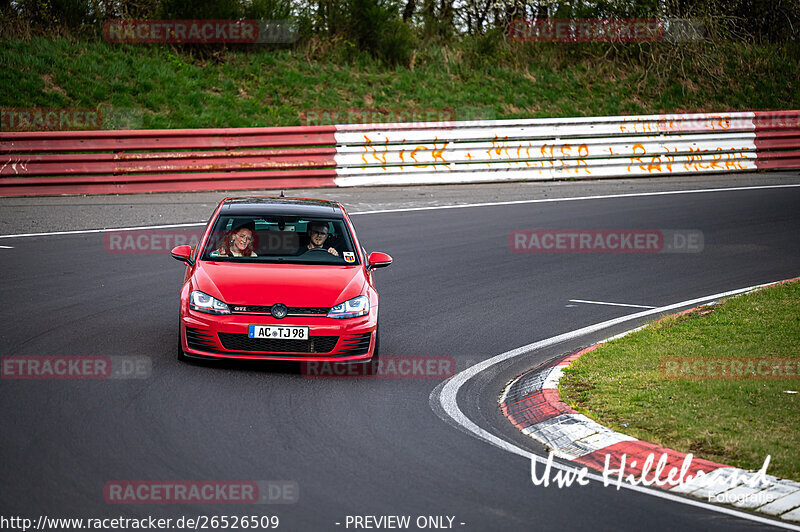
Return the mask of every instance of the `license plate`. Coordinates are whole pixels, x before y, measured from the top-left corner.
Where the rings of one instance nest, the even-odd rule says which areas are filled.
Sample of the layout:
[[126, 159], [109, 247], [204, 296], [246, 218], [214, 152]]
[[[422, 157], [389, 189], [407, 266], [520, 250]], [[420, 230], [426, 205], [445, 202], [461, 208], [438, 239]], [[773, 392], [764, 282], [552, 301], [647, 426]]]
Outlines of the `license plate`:
[[249, 325], [248, 337], [253, 338], [276, 339], [286, 339], [307, 340], [309, 337], [308, 327], [292, 326], [257, 325]]

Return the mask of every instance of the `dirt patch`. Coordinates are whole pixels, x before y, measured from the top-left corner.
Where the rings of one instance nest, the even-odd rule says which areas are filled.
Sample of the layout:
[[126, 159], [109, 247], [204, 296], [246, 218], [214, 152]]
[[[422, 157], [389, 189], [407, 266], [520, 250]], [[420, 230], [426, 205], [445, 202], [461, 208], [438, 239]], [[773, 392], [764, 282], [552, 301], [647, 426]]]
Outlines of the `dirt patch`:
[[44, 92], [55, 92], [66, 98], [67, 94], [65, 90], [54, 83], [53, 78], [53, 74], [43, 74], [41, 77], [45, 85]]

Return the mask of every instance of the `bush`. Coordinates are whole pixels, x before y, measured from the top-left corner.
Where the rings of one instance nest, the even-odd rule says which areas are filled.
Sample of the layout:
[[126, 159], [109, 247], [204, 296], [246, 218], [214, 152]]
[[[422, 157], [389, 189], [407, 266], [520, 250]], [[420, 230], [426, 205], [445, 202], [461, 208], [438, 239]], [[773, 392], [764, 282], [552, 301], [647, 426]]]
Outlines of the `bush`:
[[278, 20], [284, 20], [290, 18], [292, 14], [291, 6], [289, 0], [253, 0], [244, 5], [244, 18], [249, 19]]
[[412, 30], [407, 24], [400, 20], [391, 20], [386, 23], [382, 37], [379, 42], [377, 48], [377, 56], [389, 65], [400, 65], [407, 66], [413, 55], [417, 45], [416, 39]]
[[516, 56], [510, 52], [515, 43], [509, 43], [506, 39], [505, 32], [499, 28], [495, 28], [488, 31], [482, 35], [468, 36], [463, 39], [463, 46], [465, 50], [465, 58], [468, 64], [473, 68], [481, 68], [487, 64], [487, 58], [492, 58], [492, 62], [498, 65], [505, 65], [509, 63], [515, 63]]
[[73, 30], [80, 29], [82, 25], [91, 22], [89, 4], [84, 0], [22, 0], [16, 4], [17, 14], [28, 21], [32, 27], [47, 29], [62, 27], [68, 28]]
[[415, 45], [415, 39], [412, 29], [400, 19], [399, 10], [397, 4], [375, 0], [349, 0], [349, 25], [347, 33], [356, 42], [360, 49], [368, 52], [389, 64], [408, 64]]
[[236, 19], [241, 18], [243, 11], [242, 6], [238, 0], [161, 0], [161, 4], [159, 12], [159, 18], [166, 19], [217, 19], [221, 20], [226, 19]]

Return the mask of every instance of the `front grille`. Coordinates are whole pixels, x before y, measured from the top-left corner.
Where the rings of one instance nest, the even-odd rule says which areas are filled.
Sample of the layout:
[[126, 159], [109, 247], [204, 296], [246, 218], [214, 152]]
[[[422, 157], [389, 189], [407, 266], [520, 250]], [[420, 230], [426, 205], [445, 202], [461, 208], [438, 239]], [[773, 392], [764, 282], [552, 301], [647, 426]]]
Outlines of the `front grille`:
[[[262, 314], [267, 315], [271, 314], [272, 306], [246, 305], [229, 305], [233, 314]], [[288, 307], [287, 316], [327, 315], [330, 309], [327, 307]]]
[[280, 353], [328, 353], [333, 351], [339, 338], [338, 336], [313, 336], [306, 340], [250, 338], [247, 334], [229, 333], [218, 333], [219, 339], [225, 349], [234, 351]]
[[356, 355], [366, 354], [369, 350], [371, 338], [371, 332], [346, 338], [342, 341], [341, 354]]
[[326, 307], [288, 307], [288, 316], [297, 315], [327, 315], [330, 309]]
[[216, 342], [214, 340], [213, 336], [209, 334], [201, 332], [201, 330], [189, 327], [186, 327], [186, 335], [187, 347], [194, 350], [215, 352], [218, 351]]

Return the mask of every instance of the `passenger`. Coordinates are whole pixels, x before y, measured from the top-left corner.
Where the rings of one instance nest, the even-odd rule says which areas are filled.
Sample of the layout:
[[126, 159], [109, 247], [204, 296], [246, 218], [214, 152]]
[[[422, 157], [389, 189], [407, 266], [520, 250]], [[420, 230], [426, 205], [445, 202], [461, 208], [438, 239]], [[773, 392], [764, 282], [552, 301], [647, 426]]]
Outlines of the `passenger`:
[[219, 256], [248, 257], [256, 257], [255, 249], [257, 244], [254, 239], [254, 223], [244, 224], [226, 233], [222, 243], [215, 253]]
[[[328, 224], [323, 222], [314, 222], [309, 224], [308, 229], [308, 234], [309, 242], [307, 245], [307, 250], [318, 249], [323, 249], [329, 233]], [[335, 256], [339, 256], [339, 252], [333, 247], [328, 247], [327, 252]]]

